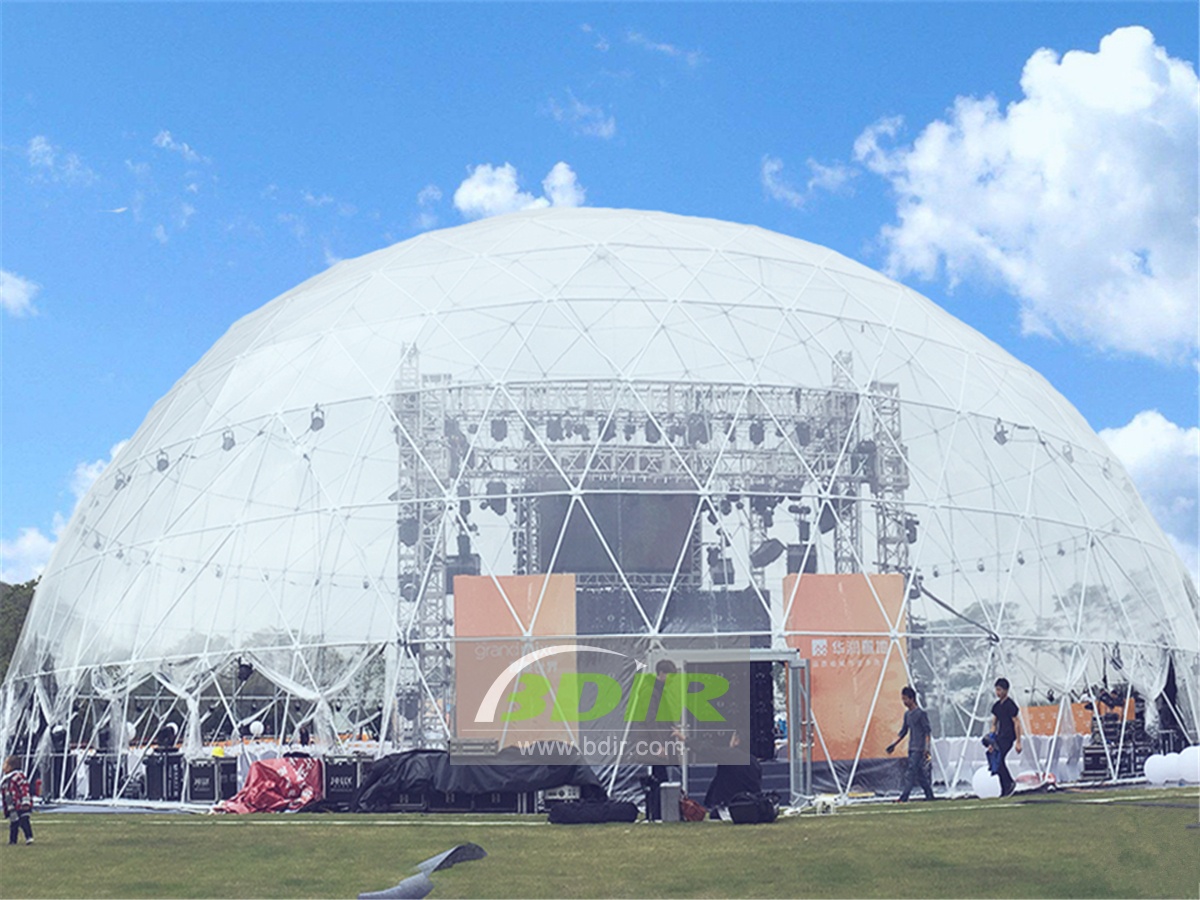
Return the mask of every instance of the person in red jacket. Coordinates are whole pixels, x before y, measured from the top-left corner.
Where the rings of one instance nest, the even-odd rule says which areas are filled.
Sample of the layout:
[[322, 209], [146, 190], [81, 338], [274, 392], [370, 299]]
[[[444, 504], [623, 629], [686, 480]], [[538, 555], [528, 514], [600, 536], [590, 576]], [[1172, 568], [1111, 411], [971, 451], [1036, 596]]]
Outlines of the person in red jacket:
[[28, 780], [19, 767], [19, 759], [15, 756], [10, 756], [4, 761], [2, 778], [0, 778], [0, 797], [2, 801], [4, 816], [10, 821], [10, 845], [15, 845], [17, 841], [18, 829], [24, 832], [26, 844], [33, 844], [33, 833], [30, 819], [32, 810], [32, 799]]

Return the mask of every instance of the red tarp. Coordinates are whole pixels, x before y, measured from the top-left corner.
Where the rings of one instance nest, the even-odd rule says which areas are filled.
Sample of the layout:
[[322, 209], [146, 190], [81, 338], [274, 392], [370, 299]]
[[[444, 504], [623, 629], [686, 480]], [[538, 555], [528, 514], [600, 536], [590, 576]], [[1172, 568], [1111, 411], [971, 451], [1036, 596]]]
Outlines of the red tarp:
[[216, 810], [221, 812], [240, 813], [294, 811], [314, 801], [323, 799], [321, 760], [309, 758], [277, 758], [253, 762], [244, 785], [235, 796], [217, 805]]

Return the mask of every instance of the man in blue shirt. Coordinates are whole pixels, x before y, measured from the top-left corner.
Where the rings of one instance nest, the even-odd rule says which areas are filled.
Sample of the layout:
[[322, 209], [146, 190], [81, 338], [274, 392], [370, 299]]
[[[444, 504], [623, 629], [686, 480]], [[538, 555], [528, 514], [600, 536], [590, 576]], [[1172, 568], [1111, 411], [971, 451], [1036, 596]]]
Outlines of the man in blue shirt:
[[897, 802], [907, 802], [913, 787], [919, 784], [923, 790], [925, 800], [934, 800], [930, 774], [931, 766], [931, 755], [930, 750], [931, 728], [927, 713], [917, 705], [915, 692], [911, 686], [905, 686], [901, 692], [903, 702], [906, 708], [903, 724], [896, 741], [886, 747], [888, 755], [892, 753], [899, 742], [908, 736], [908, 762], [905, 774], [904, 788]]
[[995, 693], [998, 701], [993, 705], [991, 729], [996, 736], [996, 745], [1000, 759], [998, 767], [998, 773], [1001, 785], [1001, 796], [1009, 796], [1015, 790], [1015, 783], [1007, 767], [1005, 758], [1009, 750], [1015, 747], [1018, 754], [1022, 752], [1021, 731], [1019, 716], [1019, 708], [1009, 695], [1010, 683], [1006, 678], [1001, 677], [995, 681]]

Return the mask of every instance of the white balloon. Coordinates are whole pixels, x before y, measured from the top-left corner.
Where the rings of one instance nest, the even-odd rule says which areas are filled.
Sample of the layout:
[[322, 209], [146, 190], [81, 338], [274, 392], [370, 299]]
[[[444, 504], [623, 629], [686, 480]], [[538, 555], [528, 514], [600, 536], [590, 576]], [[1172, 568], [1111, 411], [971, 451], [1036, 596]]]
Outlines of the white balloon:
[[262, 722], [258, 720], [254, 720], [250, 724], [249, 728], [251, 733], [254, 737], [258, 737], [262, 735], [264, 730], [264, 727]]
[[1193, 784], [1200, 783], [1200, 746], [1194, 745], [1185, 748], [1180, 754], [1180, 775], [1183, 780]]
[[1166, 782], [1177, 782], [1181, 780], [1182, 776], [1181, 757], [1178, 752], [1167, 754], [1165, 758], [1166, 768]]
[[1168, 769], [1168, 763], [1166, 763], [1166, 757], [1161, 754], [1155, 754], [1146, 757], [1146, 761], [1141, 768], [1142, 772], [1146, 773], [1146, 779], [1153, 785], [1162, 785], [1170, 776]]
[[996, 798], [1000, 796], [1001, 790], [999, 776], [991, 774], [987, 767], [980, 767], [975, 772], [972, 778], [972, 783], [974, 791], [979, 798], [984, 799]]

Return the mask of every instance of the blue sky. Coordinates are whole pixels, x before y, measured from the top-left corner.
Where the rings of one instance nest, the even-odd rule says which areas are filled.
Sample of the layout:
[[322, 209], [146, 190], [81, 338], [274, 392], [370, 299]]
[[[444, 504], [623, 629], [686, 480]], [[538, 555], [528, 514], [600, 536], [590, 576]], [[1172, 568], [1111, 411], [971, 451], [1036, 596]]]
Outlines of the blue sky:
[[655, 209], [752, 223], [834, 248], [913, 286], [1044, 374], [1107, 439], [1195, 573], [1198, 450], [1196, 229], [1197, 9], [1195, 3], [1047, 3], [279, 5], [3, 4], [1, 304], [3, 412], [0, 578], [13, 582], [38, 572], [77, 499], [158, 399], [236, 319], [331, 264], [436, 228], [538, 202]]

